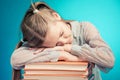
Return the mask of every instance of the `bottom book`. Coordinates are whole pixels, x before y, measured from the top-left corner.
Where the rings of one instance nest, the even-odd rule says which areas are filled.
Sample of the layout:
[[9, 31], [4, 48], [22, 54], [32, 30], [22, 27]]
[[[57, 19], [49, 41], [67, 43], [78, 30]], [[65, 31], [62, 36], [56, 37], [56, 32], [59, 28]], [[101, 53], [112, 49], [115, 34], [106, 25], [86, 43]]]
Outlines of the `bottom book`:
[[38, 76], [36, 75], [37, 76], [33, 75], [24, 75], [24, 80], [94, 80], [94, 75], [92, 74], [89, 78], [85, 77], [75, 76]]

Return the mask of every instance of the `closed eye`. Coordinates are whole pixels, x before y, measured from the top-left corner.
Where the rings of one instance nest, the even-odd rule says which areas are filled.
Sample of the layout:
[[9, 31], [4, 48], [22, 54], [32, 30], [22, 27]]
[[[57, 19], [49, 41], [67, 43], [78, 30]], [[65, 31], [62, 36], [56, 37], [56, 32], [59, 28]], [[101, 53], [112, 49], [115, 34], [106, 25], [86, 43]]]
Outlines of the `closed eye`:
[[64, 32], [61, 32], [60, 37], [63, 36]]

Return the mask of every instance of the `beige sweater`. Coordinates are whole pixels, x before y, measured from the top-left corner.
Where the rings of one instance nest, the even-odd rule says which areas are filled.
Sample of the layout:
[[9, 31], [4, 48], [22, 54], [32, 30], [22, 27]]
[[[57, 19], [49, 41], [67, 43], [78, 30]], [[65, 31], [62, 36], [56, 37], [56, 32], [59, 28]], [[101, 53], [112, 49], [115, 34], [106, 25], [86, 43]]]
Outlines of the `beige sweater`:
[[[91, 23], [87, 22], [82, 22], [72, 21], [74, 22], [70, 22], [72, 28], [73, 36], [74, 39], [72, 45], [73, 43], [71, 55], [72, 54], [77, 56], [81, 59], [86, 60], [92, 62], [96, 64], [94, 70], [93, 69], [93, 74], [95, 74], [95, 80], [101, 80], [100, 74], [99, 73], [99, 69], [105, 72], [108, 72], [113, 67], [114, 63], [114, 57], [111, 50], [108, 45], [104, 42], [96, 28]], [[53, 61], [57, 61], [59, 56], [59, 51], [54, 51], [50, 50], [48, 51], [46, 50], [38, 54], [34, 54], [35, 50], [29, 50], [27, 46], [23, 45], [23, 46], [19, 48], [14, 51], [11, 57], [11, 63], [12, 67], [16, 69], [20, 69], [24, 67], [25, 64], [36, 62]]]

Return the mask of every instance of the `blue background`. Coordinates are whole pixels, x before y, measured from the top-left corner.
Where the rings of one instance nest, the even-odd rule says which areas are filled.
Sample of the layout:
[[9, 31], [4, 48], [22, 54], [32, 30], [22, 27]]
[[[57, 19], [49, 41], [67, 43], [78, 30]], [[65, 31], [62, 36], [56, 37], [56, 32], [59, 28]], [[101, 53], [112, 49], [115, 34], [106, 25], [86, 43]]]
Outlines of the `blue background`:
[[[101, 73], [103, 80], [120, 80], [120, 64], [119, 66], [120, 58], [120, 52], [119, 47], [120, 49], [120, 42], [119, 44], [120, 38], [120, 15], [120, 0], [43, 0], [48, 4], [62, 16], [62, 18], [70, 20], [87, 21], [89, 21], [95, 25], [99, 31], [104, 40], [107, 42], [112, 49], [116, 60], [114, 68], [108, 73], [106, 74], [102, 72]], [[20, 31], [19, 27], [22, 19], [26, 11], [30, 4], [30, 1], [28, 0], [1, 0], [0, 3], [0, 79], [3, 80], [11, 80], [12, 69], [10, 63], [10, 58], [13, 51], [17, 43], [20, 39]]]

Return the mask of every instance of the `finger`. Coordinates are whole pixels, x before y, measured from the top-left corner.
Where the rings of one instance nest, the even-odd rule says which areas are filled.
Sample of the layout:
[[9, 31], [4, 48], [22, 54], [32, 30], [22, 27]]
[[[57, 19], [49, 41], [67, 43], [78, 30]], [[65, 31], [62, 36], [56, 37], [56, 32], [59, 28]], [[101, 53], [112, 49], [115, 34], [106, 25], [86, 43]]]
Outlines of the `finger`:
[[63, 51], [65, 49], [61, 46], [57, 46], [52, 49], [54, 50], [58, 50]]
[[39, 53], [43, 51], [44, 49], [45, 48], [41, 48], [37, 49], [34, 53]]
[[38, 48], [36, 48], [27, 48], [30, 50], [34, 50]]

